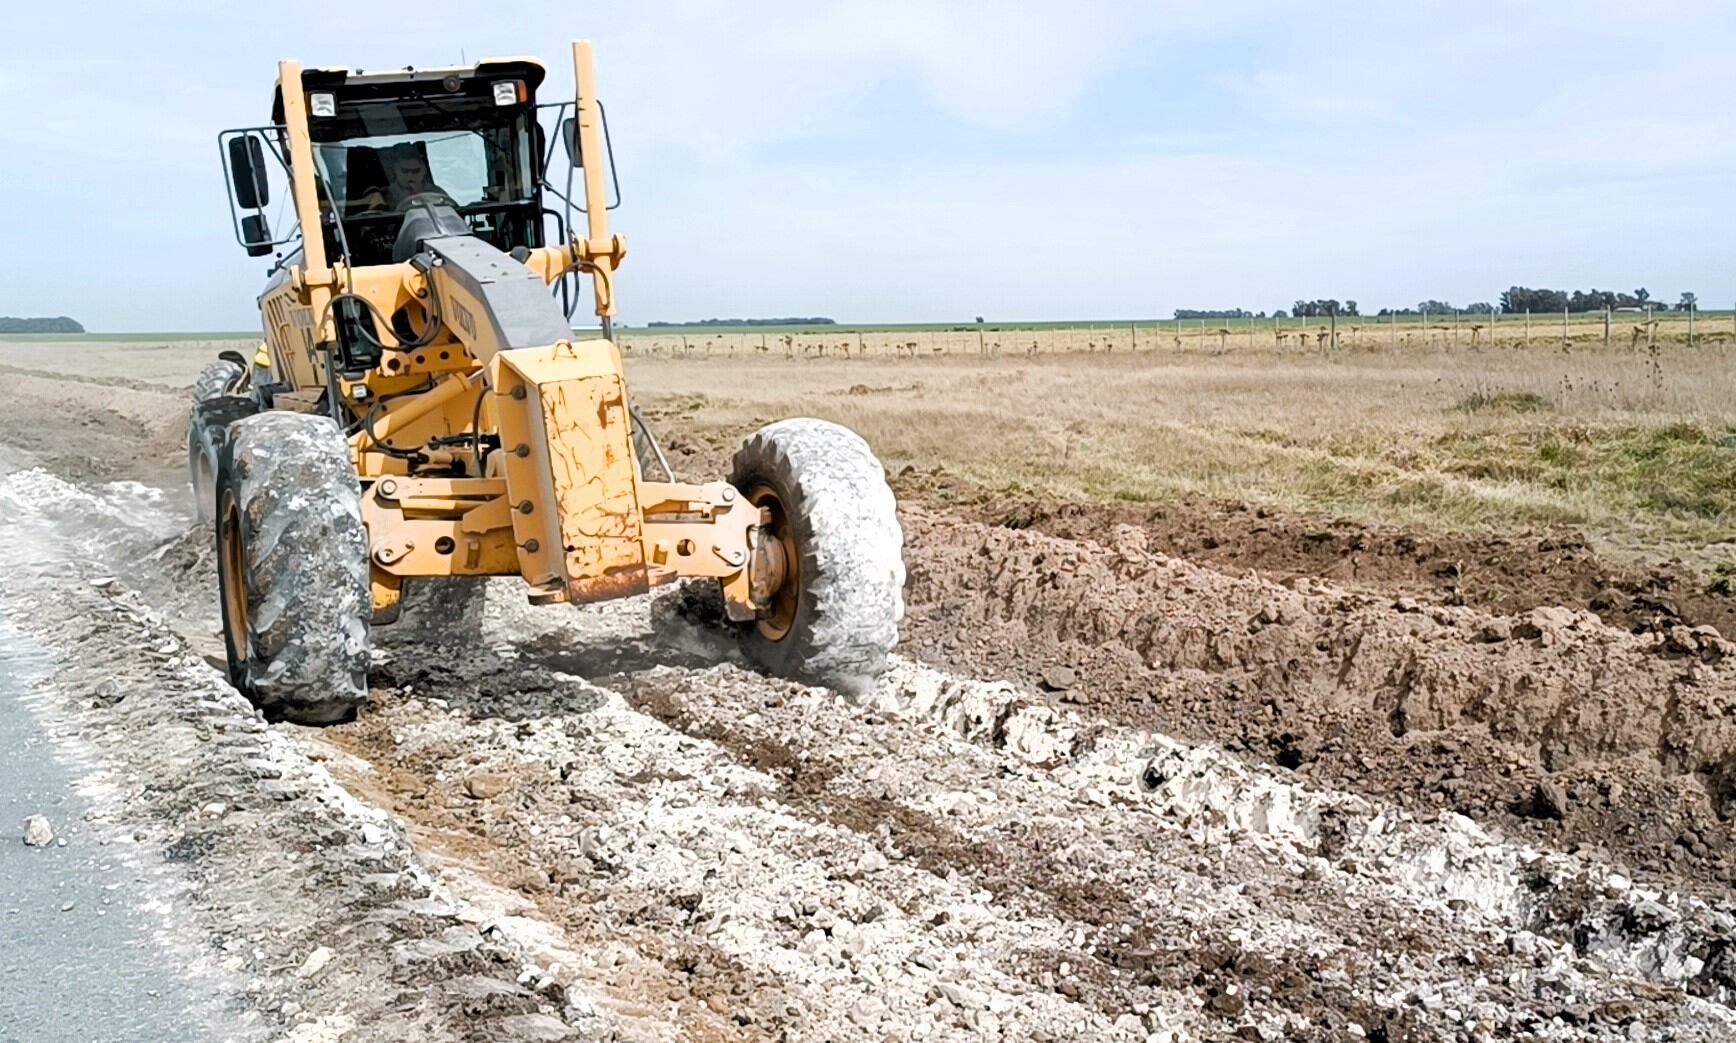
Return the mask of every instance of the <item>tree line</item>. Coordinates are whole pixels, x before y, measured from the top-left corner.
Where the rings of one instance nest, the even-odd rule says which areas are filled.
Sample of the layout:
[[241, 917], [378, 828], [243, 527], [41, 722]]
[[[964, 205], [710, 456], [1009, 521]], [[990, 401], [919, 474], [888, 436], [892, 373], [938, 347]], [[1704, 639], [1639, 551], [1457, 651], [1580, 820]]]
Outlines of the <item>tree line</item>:
[[[1595, 289], [1566, 291], [1513, 286], [1501, 295], [1501, 307], [1507, 312], [1556, 312], [1565, 310], [1572, 312], [1601, 311], [1605, 309], [1629, 309], [1640, 310], [1651, 307], [1657, 310], [1670, 310], [1668, 303], [1655, 300], [1647, 288], [1641, 287], [1629, 292], [1604, 291]], [[1697, 294], [1684, 291], [1674, 306], [1677, 311], [1688, 311], [1697, 307]]]
[[[1445, 300], [1430, 299], [1419, 302], [1413, 307], [1381, 308], [1377, 317], [1454, 314], [1485, 315], [1509, 313], [1587, 312], [1624, 309], [1641, 310], [1646, 309], [1688, 311], [1698, 307], [1697, 294], [1684, 291], [1674, 305], [1654, 299], [1648, 290], [1642, 287], [1631, 292], [1605, 291], [1596, 289], [1567, 291], [1514, 286], [1501, 294], [1498, 302], [1478, 301], [1459, 307]], [[1357, 300], [1324, 299], [1296, 300], [1290, 308], [1275, 309], [1271, 314], [1275, 318], [1361, 317]], [[1267, 318], [1267, 313], [1236, 309], [1175, 309], [1175, 319], [1236, 319]]]
[[34, 334], [43, 333], [66, 334], [80, 334], [85, 332], [85, 328], [77, 321], [67, 316], [47, 317], [22, 317], [0, 316], [0, 334]]
[[704, 327], [727, 326], [826, 326], [837, 325], [834, 319], [823, 317], [781, 317], [775, 318], [741, 319], [737, 318], [709, 318], [692, 322], [680, 322], [652, 321], [647, 323], [647, 327], [676, 327], [691, 326]]

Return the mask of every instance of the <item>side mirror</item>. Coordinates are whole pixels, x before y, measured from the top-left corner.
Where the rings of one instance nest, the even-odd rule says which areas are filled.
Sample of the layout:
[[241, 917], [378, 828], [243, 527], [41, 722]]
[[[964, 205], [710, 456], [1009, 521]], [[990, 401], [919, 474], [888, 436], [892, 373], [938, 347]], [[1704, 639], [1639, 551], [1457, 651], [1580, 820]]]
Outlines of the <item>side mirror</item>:
[[270, 254], [274, 245], [267, 219], [263, 213], [244, 216], [241, 220], [241, 234], [248, 256], [253, 257], [265, 256]]
[[562, 121], [561, 133], [569, 161], [575, 166], [583, 166], [582, 151], [578, 143], [575, 117], [568, 117]]
[[269, 188], [262, 146], [258, 137], [249, 132], [230, 139], [228, 144], [231, 175], [236, 202], [243, 209], [259, 209], [269, 204]]

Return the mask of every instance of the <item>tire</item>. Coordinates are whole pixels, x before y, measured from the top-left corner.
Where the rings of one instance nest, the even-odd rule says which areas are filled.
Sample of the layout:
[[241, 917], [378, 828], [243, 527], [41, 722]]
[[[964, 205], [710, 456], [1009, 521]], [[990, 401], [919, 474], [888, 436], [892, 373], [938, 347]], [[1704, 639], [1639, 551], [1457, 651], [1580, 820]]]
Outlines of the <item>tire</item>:
[[215, 515], [215, 479], [221, 442], [221, 426], [247, 412], [242, 407], [213, 414], [204, 404], [226, 400], [251, 401], [228, 393], [228, 389], [245, 374], [242, 367], [227, 360], [220, 360], [204, 366], [194, 383], [187, 441], [189, 479], [197, 515], [201, 523], [209, 523]]
[[244, 370], [242, 366], [227, 360], [219, 360], [208, 364], [201, 370], [195, 381], [193, 389], [193, 400], [195, 404], [228, 394], [228, 389], [244, 376]]
[[216, 552], [224, 633], [231, 683], [270, 719], [322, 725], [350, 719], [366, 701], [372, 607], [367, 536], [361, 512], [360, 489], [345, 438], [330, 418], [271, 410], [238, 420], [228, 426], [217, 477]]
[[742, 646], [750, 659], [773, 674], [858, 693], [884, 671], [904, 613], [902, 539], [894, 495], [886, 483], [883, 468], [865, 441], [845, 427], [814, 419], [792, 419], [769, 425], [752, 435], [735, 455], [730, 482], [751, 500], [773, 513], [768, 535], [784, 543], [787, 576], [769, 616], [742, 628]]

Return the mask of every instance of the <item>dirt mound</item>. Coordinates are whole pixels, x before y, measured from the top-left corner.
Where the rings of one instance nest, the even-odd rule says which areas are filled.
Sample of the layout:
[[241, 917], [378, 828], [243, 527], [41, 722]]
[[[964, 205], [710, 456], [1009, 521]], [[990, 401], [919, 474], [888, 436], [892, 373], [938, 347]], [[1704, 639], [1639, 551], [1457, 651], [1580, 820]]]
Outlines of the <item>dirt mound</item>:
[[1606, 624], [1633, 631], [1665, 631], [1676, 625], [1709, 625], [1736, 641], [1736, 596], [1711, 590], [1707, 581], [1679, 564], [1643, 566], [1606, 561], [1580, 536], [1570, 533], [1525, 533], [1505, 534], [1422, 532], [1303, 514], [1235, 501], [1187, 497], [1157, 505], [1090, 504], [1039, 496], [992, 495], [964, 484], [912, 474], [899, 482], [899, 495], [932, 504], [938, 502], [988, 524], [1080, 540], [1102, 540], [1115, 525], [1135, 526], [1145, 534], [1146, 549], [1237, 572], [1256, 571], [1268, 577], [1315, 576], [1348, 588], [1408, 595], [1447, 605], [1460, 605], [1520, 616], [1535, 608], [1564, 606], [1595, 612]]
[[185, 435], [189, 399], [183, 391], [125, 381], [106, 382], [79, 380], [2, 367], [10, 400], [8, 409], [0, 411], [0, 443], [19, 449], [68, 477], [101, 479], [155, 477], [185, 466]]
[[1216, 742], [1335, 786], [1394, 794], [1413, 808], [1454, 810], [1562, 844], [1608, 847], [1637, 867], [1722, 884], [1729, 879], [1727, 815], [1736, 795], [1736, 650], [1711, 627], [1634, 635], [1609, 628], [1588, 612], [1542, 606], [1520, 618], [1348, 592], [1306, 577], [1277, 582], [1228, 575], [1151, 552], [1145, 529], [1116, 526], [1104, 544], [1009, 530], [906, 507], [910, 651], [976, 672], [1001, 672], [1044, 687], [1107, 718]]

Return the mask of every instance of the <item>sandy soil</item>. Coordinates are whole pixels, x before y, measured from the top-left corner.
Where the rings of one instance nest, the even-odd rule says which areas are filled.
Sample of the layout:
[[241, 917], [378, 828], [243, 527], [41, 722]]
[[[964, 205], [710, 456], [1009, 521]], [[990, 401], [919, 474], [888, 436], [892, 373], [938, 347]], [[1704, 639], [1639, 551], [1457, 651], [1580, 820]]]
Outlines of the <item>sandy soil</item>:
[[[88, 772], [98, 823], [168, 867], [159, 901], [176, 911], [164, 947], [199, 973], [227, 975], [263, 1039], [1704, 1039], [1736, 1035], [1736, 940], [1725, 817], [1736, 791], [1736, 648], [1696, 609], [1627, 616], [1525, 581], [1529, 546], [1477, 547], [1515, 596], [1489, 600], [1440, 587], [1426, 563], [1385, 576], [1350, 553], [1279, 554], [1270, 519], [1222, 510], [1213, 547], [1189, 547], [1151, 518], [1038, 506], [1021, 516], [942, 508], [906, 480], [910, 620], [893, 670], [860, 699], [772, 680], [747, 670], [699, 589], [587, 608], [532, 608], [510, 581], [416, 590], [403, 623], [378, 633], [372, 706], [357, 723], [316, 731], [263, 724], [219, 678], [209, 549], [178, 489], [181, 390], [10, 373], [16, 407], [0, 418], [0, 513], [17, 537], [0, 546], [5, 619], [60, 660], [30, 703]], [[1403, 559], [1395, 533], [1358, 537], [1376, 560]]]

